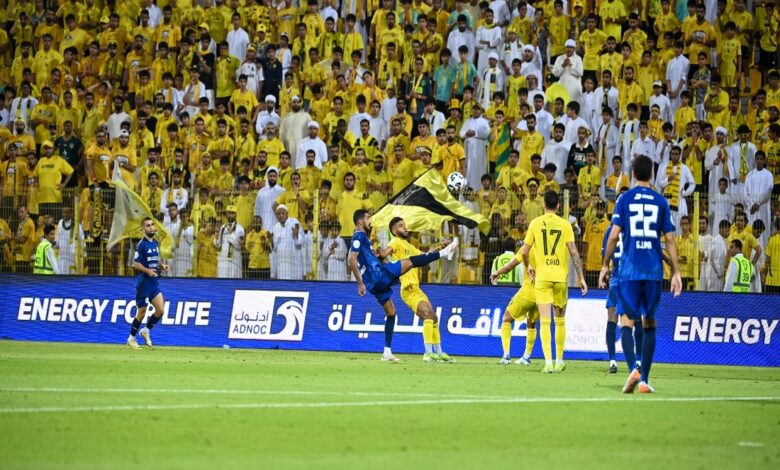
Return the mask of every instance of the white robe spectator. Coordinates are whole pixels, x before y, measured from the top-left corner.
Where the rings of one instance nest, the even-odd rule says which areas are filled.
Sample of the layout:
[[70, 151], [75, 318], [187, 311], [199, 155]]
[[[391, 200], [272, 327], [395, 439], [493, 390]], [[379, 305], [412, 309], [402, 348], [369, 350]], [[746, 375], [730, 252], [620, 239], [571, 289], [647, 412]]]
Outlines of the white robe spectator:
[[755, 220], [762, 220], [764, 224], [765, 229], [759, 240], [763, 247], [767, 247], [771, 226], [771, 197], [774, 183], [773, 174], [766, 168], [760, 169], [756, 168], [748, 174], [744, 186], [744, 193], [743, 197], [745, 208], [748, 218], [748, 222], [752, 225]]
[[170, 275], [174, 277], [193, 277], [193, 249], [195, 237], [194, 228], [191, 224], [184, 227], [180, 225], [177, 231], [171, 233], [174, 239], [174, 255], [171, 267]]
[[728, 168], [731, 187], [731, 194], [738, 197], [744, 195], [744, 183], [748, 173], [755, 168], [755, 159], [756, 147], [752, 142], [742, 143], [738, 141], [732, 144], [729, 149], [729, 155]]
[[344, 241], [341, 237], [337, 236], [334, 238], [328, 237], [323, 240], [320, 256], [324, 261], [326, 271], [320, 279], [332, 281], [348, 281], [346, 259], [348, 250]]
[[556, 165], [556, 171], [554, 180], [560, 184], [565, 184], [565, 178], [564, 174], [568, 161], [568, 157], [572, 144], [573, 143], [563, 138], [560, 142], [557, 142], [552, 138], [545, 146], [541, 155], [541, 168], [543, 169], [547, 164], [552, 163]]
[[[695, 189], [695, 182], [689, 168], [684, 164], [680, 162], [679, 169], [680, 167], [679, 175], [675, 174], [679, 181], [679, 195], [676, 201], [670, 200], [670, 205], [674, 206], [676, 202], [677, 209], [671, 208], [672, 218], [677, 234], [681, 234], [680, 221], [681, 216], [688, 215], [685, 198], [691, 195]], [[669, 179], [666, 173], [667, 167], [672, 162], [667, 162], [659, 167], [656, 182], [656, 186], [659, 192], [663, 193], [665, 188], [669, 185]]]
[[578, 130], [581, 126], [585, 126], [588, 130], [592, 130], [588, 122], [580, 116], [576, 116], [578, 117], [575, 119], [568, 118], [564, 123], [565, 126], [564, 139], [570, 142], [578, 142]]
[[295, 111], [290, 110], [282, 119], [280, 125], [280, 133], [279, 137], [288, 152], [292, 155], [296, 155], [300, 141], [307, 135], [307, 125], [311, 120], [311, 116], [303, 110]]
[[242, 278], [242, 259], [241, 248], [244, 237], [244, 230], [242, 226], [236, 222], [223, 224], [217, 234], [214, 243], [218, 251], [217, 268], [217, 278]]
[[484, 109], [488, 109], [492, 102], [494, 92], [504, 92], [506, 81], [506, 75], [498, 63], [494, 69], [488, 65], [480, 74], [479, 97], [479, 101]]
[[307, 136], [300, 141], [294, 161], [294, 167], [297, 171], [307, 165], [306, 153], [312, 149], [315, 153], [315, 159], [314, 164], [318, 169], [322, 169], [322, 165], [328, 160], [328, 153], [326, 144], [319, 137], [311, 138]]
[[450, 59], [450, 65], [455, 66], [459, 63], [459, 48], [464, 45], [468, 48], [467, 61], [473, 63], [474, 61], [476, 49], [475, 45], [476, 41], [474, 33], [467, 29], [460, 31], [459, 28], [455, 28], [449, 35], [447, 41], [447, 48], [452, 52], [452, 56]]
[[226, 39], [229, 49], [229, 54], [237, 58], [242, 62], [245, 60], [247, 47], [250, 43], [250, 38], [246, 31], [241, 28], [235, 29], [228, 32]]
[[[261, 86], [264, 81], [264, 76], [262, 67], [254, 61], [249, 61], [243, 60], [242, 63], [236, 72], [236, 81], [240, 75], [246, 75], [247, 79], [247, 89], [252, 91], [259, 101], [261, 98]], [[247, 110], [248, 115], [251, 119], [251, 110]], [[279, 126], [278, 116], [275, 124]], [[259, 114], [258, 116], [258, 122], [259, 120]]]
[[468, 186], [473, 189], [477, 189], [481, 187], [481, 177], [488, 171], [487, 150], [488, 140], [490, 133], [490, 124], [486, 119], [481, 117], [467, 119], [463, 124], [460, 132], [460, 136], [464, 141], [464, 145], [466, 160], [466, 177]]
[[700, 246], [700, 250], [703, 256], [700, 260], [700, 280], [698, 284], [698, 290], [702, 291], [717, 292], [722, 291], [724, 286], [724, 267], [727, 249], [726, 240], [716, 233], [715, 235], [707, 234], [700, 234], [699, 242]]
[[[570, 56], [563, 54], [557, 57], [552, 69], [552, 74], [559, 78], [559, 83], [565, 87], [569, 94], [572, 100], [577, 101], [582, 93], [582, 85], [581, 80], [583, 73], [583, 63], [581, 57], [575, 53]], [[567, 40], [567, 44], [571, 41], [572, 46], [575, 44], [573, 40]]]
[[[479, 51], [477, 66], [477, 73], [481, 76], [483, 72], [488, 66], [488, 57], [491, 52], [497, 53], [502, 42], [503, 32], [502, 28], [499, 27], [494, 24], [489, 27], [485, 25], [480, 26], [476, 32], [476, 47]], [[481, 42], [483, 41], [487, 42], [487, 44]]]
[[[679, 94], [687, 88], [687, 77], [690, 63], [684, 54], [672, 58], [667, 65], [666, 75], [667, 89], [670, 94], [670, 99], [672, 110], [672, 115], [679, 108], [681, 101]], [[673, 99], [671, 96], [676, 90], [679, 93]]]
[[[613, 112], [613, 116], [617, 116], [619, 108], [619, 92], [617, 88], [613, 86], [607, 87], [601, 86], [594, 91], [594, 106], [600, 116], [605, 105]], [[603, 121], [599, 120], [599, 124]]]
[[[12, 100], [9, 114], [11, 118], [8, 123], [8, 127], [13, 130], [13, 127], [15, 120], [21, 118], [25, 123], [28, 130], [32, 131], [31, 122], [34, 108], [38, 105], [38, 100], [31, 95], [27, 97], [18, 96]], [[118, 137], [118, 130], [116, 134]]]
[[660, 110], [660, 119], [664, 121], [669, 123], [674, 124], [674, 114], [672, 110], [671, 103], [667, 95], [663, 94], [656, 95], [654, 94], [649, 97], [649, 106], [651, 109], [654, 105], [658, 105]]
[[705, 168], [709, 173], [709, 192], [708, 196], [710, 201], [711, 202], [716, 194], [719, 192], [718, 185], [719, 180], [724, 177], [724, 169], [728, 162], [728, 148], [724, 145], [718, 145], [716, 144], [709, 148], [705, 154], [705, 158], [704, 162]]
[[630, 166], [638, 156], [643, 155], [652, 159], [656, 164], [660, 164], [656, 149], [656, 144], [648, 135], [643, 138], [638, 135], [632, 144], [630, 155], [630, 162], [623, 162]]
[[165, 214], [165, 218], [168, 219], [168, 209], [167, 207], [170, 202], [174, 202], [180, 212], [187, 207], [189, 201], [187, 188], [172, 188], [165, 189], [162, 196], [159, 209], [161, 213]]
[[78, 232], [74, 226], [74, 221], [72, 218], [68, 220], [62, 219], [58, 222], [56, 234], [56, 246], [59, 251], [59, 274], [76, 274], [76, 264], [77, 248], [80, 240], [81, 248], [81, 255], [84, 256], [86, 247], [84, 240], [83, 227], [79, 223]]
[[[551, 139], [551, 134], [554, 123], [554, 119], [551, 113], [550, 113], [542, 107], [534, 112], [534, 114], [536, 117], [536, 129], [544, 138], [546, 143], [549, 143]], [[535, 105], [531, 104], [532, 108]], [[525, 121], [520, 121], [523, 123]]]
[[[275, 263], [272, 263], [272, 278], [291, 280], [302, 280], [304, 275], [303, 254], [303, 232], [297, 219], [288, 217], [282, 222], [277, 222], [274, 226], [272, 232], [272, 236], [274, 259]], [[285, 207], [282, 204], [278, 207]], [[296, 226], [298, 227], [296, 236]]]
[[619, 128], [611, 121], [605, 124], [601, 122], [594, 135], [594, 149], [596, 152], [596, 160], [601, 167], [602, 165], [607, 174], [603, 175], [605, 179], [608, 174], [612, 173], [611, 168], [613, 158], [617, 153], [620, 143], [620, 137]]

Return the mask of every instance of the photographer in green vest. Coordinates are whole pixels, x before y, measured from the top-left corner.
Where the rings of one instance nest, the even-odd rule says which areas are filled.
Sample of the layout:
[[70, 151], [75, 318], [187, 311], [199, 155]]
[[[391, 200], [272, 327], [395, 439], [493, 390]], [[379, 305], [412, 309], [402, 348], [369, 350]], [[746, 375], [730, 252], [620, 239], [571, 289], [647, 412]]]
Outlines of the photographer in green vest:
[[[515, 258], [516, 243], [514, 239], [510, 237], [504, 240], [502, 244], [503, 253], [499, 255], [493, 260], [492, 269], [492, 273], [496, 272]], [[522, 265], [518, 265], [516, 268], [509, 272], [498, 276], [495, 283], [497, 285], [514, 286], [518, 286], [522, 279]]]
[[35, 252], [34, 259], [33, 273], [37, 275], [50, 275], [59, 274], [59, 268], [55, 251], [53, 245], [56, 235], [56, 227], [52, 224], [48, 224], [44, 226], [43, 233], [44, 235], [37, 247]]
[[726, 277], [724, 292], [746, 293], [750, 292], [750, 287], [753, 274], [753, 267], [750, 261], [742, 254], [742, 243], [738, 238], [731, 241], [728, 252], [731, 257]]

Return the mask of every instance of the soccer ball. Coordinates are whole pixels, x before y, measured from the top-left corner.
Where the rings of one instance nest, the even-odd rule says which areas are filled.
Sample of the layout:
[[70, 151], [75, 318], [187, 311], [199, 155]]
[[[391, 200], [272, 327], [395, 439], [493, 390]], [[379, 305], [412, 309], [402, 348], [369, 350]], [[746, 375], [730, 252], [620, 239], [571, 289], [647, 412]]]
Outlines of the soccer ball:
[[447, 187], [451, 194], [456, 195], [460, 194], [466, 187], [467, 182], [465, 177], [461, 173], [457, 172], [451, 172], [447, 179]]

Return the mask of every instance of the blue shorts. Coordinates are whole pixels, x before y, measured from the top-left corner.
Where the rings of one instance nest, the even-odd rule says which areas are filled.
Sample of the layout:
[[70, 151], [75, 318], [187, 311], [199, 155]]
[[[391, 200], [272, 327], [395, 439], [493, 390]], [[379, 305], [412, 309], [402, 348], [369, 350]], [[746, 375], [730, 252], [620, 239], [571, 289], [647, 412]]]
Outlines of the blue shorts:
[[619, 303], [618, 285], [610, 285], [607, 298], [606, 305], [607, 310], [611, 308], [616, 308], [617, 314], [622, 314], [623, 310]]
[[401, 273], [401, 264], [400, 260], [395, 262], [382, 264], [379, 274], [370, 287], [369, 291], [377, 300], [382, 306], [389, 301], [392, 295], [392, 286], [398, 283]]
[[638, 281], [621, 281], [618, 285], [618, 305], [622, 307], [624, 313], [630, 319], [635, 321], [644, 318], [650, 320], [654, 320], [655, 316], [660, 300], [662, 289], [662, 281], [644, 280]]
[[150, 284], [146, 283], [142, 283], [136, 286], [136, 304], [137, 308], [147, 307], [149, 301], [153, 300], [157, 295], [162, 294], [157, 283]]

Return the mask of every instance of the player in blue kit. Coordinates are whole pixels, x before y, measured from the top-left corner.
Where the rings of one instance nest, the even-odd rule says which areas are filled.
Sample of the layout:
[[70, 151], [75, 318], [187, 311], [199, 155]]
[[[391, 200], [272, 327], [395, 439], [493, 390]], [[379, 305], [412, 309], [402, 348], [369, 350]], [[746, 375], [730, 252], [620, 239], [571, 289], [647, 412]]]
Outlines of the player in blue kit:
[[137, 271], [136, 280], [136, 299], [137, 313], [133, 321], [127, 343], [132, 349], [140, 349], [136, 339], [137, 334], [146, 314], [147, 306], [150, 302], [154, 308], [154, 314], [148, 318], [146, 326], [139, 331], [147, 346], [152, 347], [150, 331], [159, 320], [164, 312], [164, 300], [158, 284], [158, 268], [166, 272], [169, 266], [159, 261], [158, 243], [155, 239], [155, 226], [152, 218], [146, 217], [142, 223], [145, 236], [139, 242], [135, 251], [133, 268]]
[[[622, 249], [622, 236], [620, 236], [612, 256], [612, 270], [609, 276], [609, 289], [606, 304], [608, 318], [606, 332], [606, 341], [610, 363], [608, 373], [613, 374], [617, 373], [616, 350], [615, 346], [616, 342], [616, 336], [617, 320], [618, 316], [623, 315], [624, 311], [618, 300], [618, 275], [619, 265]], [[643, 339], [643, 328], [641, 322], [634, 323], [634, 335], [637, 367], [641, 370], [641, 355]], [[602, 251], [603, 256], [612, 227], [611, 224], [609, 228], [605, 233], [603, 240]]]
[[[660, 299], [663, 279], [663, 259], [661, 235], [665, 241], [672, 269], [671, 289], [675, 297], [679, 296], [682, 286], [675, 240], [675, 231], [668, 202], [665, 198], [650, 188], [650, 181], [653, 171], [653, 161], [647, 156], [637, 156], [633, 163], [632, 172], [636, 186], [623, 194], [617, 202], [612, 220], [613, 225], [606, 246], [599, 281], [600, 288], [606, 288], [606, 279], [609, 272], [609, 263], [622, 233], [623, 244], [618, 275], [618, 300], [625, 313], [621, 318], [622, 344], [630, 374], [623, 389], [623, 393], [632, 393], [637, 386], [640, 393], [651, 393], [655, 391], [648, 382], [655, 349], [656, 335], [656, 313]], [[643, 322], [644, 332], [641, 374], [637, 368], [632, 331], [635, 322], [639, 320]]]
[[390, 362], [398, 362], [397, 358], [392, 354], [391, 343], [395, 325], [395, 308], [391, 298], [392, 294], [392, 286], [398, 283], [401, 276], [413, 268], [422, 267], [444, 257], [451, 259], [454, 255], [459, 242], [457, 237], [443, 249], [410, 257], [410, 258], [388, 263], [381, 262], [374, 252], [369, 237], [371, 230], [371, 221], [368, 212], [363, 209], [358, 209], [353, 216], [353, 221], [355, 225], [355, 231], [351, 241], [348, 262], [349, 269], [358, 283], [358, 295], [363, 297], [367, 291], [374, 296], [383, 308], [385, 315], [385, 345], [382, 360]]

